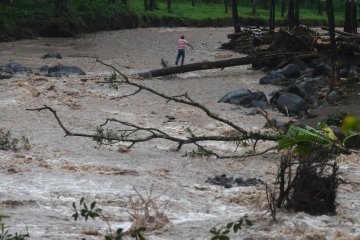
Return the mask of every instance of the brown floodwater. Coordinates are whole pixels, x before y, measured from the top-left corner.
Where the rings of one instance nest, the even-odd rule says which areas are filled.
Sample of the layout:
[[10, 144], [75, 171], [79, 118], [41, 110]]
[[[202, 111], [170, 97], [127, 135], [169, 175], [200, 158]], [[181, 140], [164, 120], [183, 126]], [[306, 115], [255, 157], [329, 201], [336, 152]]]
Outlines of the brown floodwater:
[[[75, 222], [72, 218], [72, 202], [78, 202], [82, 196], [89, 202], [96, 200], [113, 229], [130, 227], [133, 222], [129, 215], [133, 212], [129, 197], [136, 198], [135, 189], [144, 196], [151, 194], [160, 210], [166, 215], [170, 222], [163, 228], [148, 226], [151, 231], [145, 239], [211, 239], [210, 228], [234, 221], [247, 214], [255, 225], [235, 235], [231, 239], [360, 239], [360, 190], [358, 185], [343, 185], [337, 197], [338, 213], [334, 216], [313, 216], [303, 213], [290, 213], [279, 209], [277, 223], [273, 223], [267, 208], [265, 186], [226, 188], [205, 183], [206, 179], [221, 174], [236, 177], [255, 177], [271, 183], [275, 182], [279, 157], [275, 151], [264, 155], [242, 159], [217, 159], [213, 157], [193, 157], [187, 156], [196, 146], [186, 146], [178, 152], [174, 151], [176, 144], [163, 140], [158, 140], [137, 144], [128, 151], [120, 144], [100, 146], [90, 139], [66, 136], [49, 111], [31, 112], [25, 109], [41, 107], [45, 104], [55, 109], [65, 126], [75, 132], [92, 134], [107, 118], [114, 118], [147, 127], [157, 127], [172, 135], [186, 138], [188, 127], [196, 134], [222, 134], [231, 128], [208, 118], [200, 109], [170, 102], [144, 91], [134, 96], [118, 100], [111, 99], [137, 90], [121, 84], [117, 91], [99, 83], [111, 74], [113, 70], [95, 61], [99, 59], [112, 65], [129, 76], [131, 80], [145, 85], [172, 96], [180, 95], [185, 93], [214, 112], [248, 130], [262, 130], [266, 120], [258, 115], [248, 115], [253, 110], [216, 102], [228, 92], [240, 88], [263, 92], [268, 96], [278, 87], [259, 85], [258, 80], [265, 74], [251, 69], [249, 65], [187, 73], [161, 78], [141, 80], [132, 74], [161, 67], [161, 58], [173, 65], [175, 61], [177, 40], [181, 34], [194, 45], [194, 50], [187, 49], [185, 62], [190, 63], [242, 56], [236, 53], [219, 49], [220, 44], [227, 41], [226, 35], [231, 32], [232, 28], [149, 28], [95, 33], [83, 35], [77, 38], [43, 38], [6, 43], [0, 43], [0, 65], [13, 60], [33, 70], [29, 73], [0, 81], [0, 128], [11, 132], [15, 137], [26, 136], [30, 141], [30, 150], [21, 146], [17, 151], [0, 151], [0, 214], [7, 216], [4, 220], [11, 227], [9, 231], [29, 232], [31, 239], [102, 239], [108, 228], [106, 222], [98, 220], [81, 221]], [[50, 78], [40, 75], [39, 67], [60, 64], [78, 66], [86, 72], [87, 76]], [[346, 178], [356, 183], [360, 177], [359, 156], [341, 156], [341, 170]], [[206, 142], [207, 146], [221, 153], [230, 154], [237, 148], [234, 144]], [[43, 55], [52, 51], [60, 52], [64, 59], [41, 59]], [[289, 120], [276, 111], [268, 110], [270, 117]], [[259, 150], [271, 147], [272, 143], [259, 143]], [[240, 153], [246, 153], [251, 147], [237, 149]], [[169, 116], [174, 117], [174, 121], [168, 121]]]

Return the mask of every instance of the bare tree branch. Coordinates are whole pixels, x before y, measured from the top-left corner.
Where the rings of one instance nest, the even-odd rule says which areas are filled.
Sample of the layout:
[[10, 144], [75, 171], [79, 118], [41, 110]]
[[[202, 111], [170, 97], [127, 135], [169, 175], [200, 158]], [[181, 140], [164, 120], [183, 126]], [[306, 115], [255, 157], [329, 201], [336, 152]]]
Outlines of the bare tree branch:
[[[94, 134], [79, 133], [70, 131], [64, 124], [54, 109], [46, 105], [40, 108], [26, 109], [29, 111], [39, 111], [48, 110], [53, 114], [57, 122], [65, 133], [65, 136], [74, 136], [91, 138], [101, 144], [112, 144], [121, 142], [128, 144], [127, 148], [132, 148], [135, 144], [150, 141], [156, 139], [163, 139], [177, 144], [177, 151], [187, 144], [194, 144], [201, 151], [209, 156], [211, 155], [217, 158], [241, 158], [263, 154], [269, 151], [276, 149], [276, 146], [259, 153], [255, 153], [255, 147], [259, 140], [266, 141], [278, 141], [282, 135], [280, 132], [263, 133], [259, 131], [253, 132], [245, 130], [239, 126], [228, 120], [223, 118], [212, 112], [206, 107], [190, 98], [187, 93], [176, 96], [169, 96], [146, 86], [130, 81], [129, 78], [114, 67], [99, 60], [97, 61], [113, 69], [114, 73], [111, 78], [111, 82], [106, 82], [113, 84], [124, 84], [138, 88], [135, 92], [112, 99], [121, 99], [125, 97], [133, 96], [143, 90], [150, 92], [166, 100], [167, 102], [172, 101], [194, 107], [206, 113], [206, 115], [212, 119], [225, 124], [231, 127], [235, 130], [235, 134], [229, 135], [196, 135], [189, 127], [185, 129], [189, 135], [185, 137], [178, 137], [171, 134], [167, 133], [160, 129], [152, 127], [144, 127], [133, 123], [112, 118], [107, 118], [104, 123], [99, 126]], [[253, 153], [239, 155], [223, 156], [208, 149], [201, 143], [206, 141], [223, 142], [233, 142], [237, 146], [235, 152], [242, 142], [251, 141], [255, 141], [253, 148]], [[116, 130], [110, 127], [111, 124], [116, 124]], [[116, 75], [120, 76], [121, 80], [116, 80]], [[268, 120], [267, 115], [262, 111], [264, 117]]]

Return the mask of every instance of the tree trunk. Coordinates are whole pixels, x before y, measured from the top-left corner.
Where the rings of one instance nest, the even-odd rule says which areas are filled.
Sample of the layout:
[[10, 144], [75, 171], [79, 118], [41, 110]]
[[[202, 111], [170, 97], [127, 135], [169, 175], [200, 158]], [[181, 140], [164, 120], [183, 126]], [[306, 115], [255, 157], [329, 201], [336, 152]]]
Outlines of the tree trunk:
[[357, 18], [356, 9], [356, 0], [347, 0], [345, 3], [345, 13], [344, 30], [345, 32], [354, 33], [356, 34], [357, 32], [357, 21], [356, 16]]
[[155, 10], [156, 6], [156, 0], [150, 0], [149, 5], [149, 9], [151, 10]]
[[167, 0], [167, 7], [168, 13], [171, 13], [172, 11], [172, 0]]
[[192, 0], [192, 7], [195, 7], [195, 0]]
[[235, 33], [237, 33], [241, 31], [239, 24], [238, 17], [237, 4], [236, 0], [231, 0], [231, 4], [232, 14], [233, 24]]
[[337, 77], [338, 77], [337, 71], [337, 67], [338, 57], [336, 43], [335, 34], [335, 30], [334, 11], [333, 0], [327, 0], [327, 12], [329, 28], [331, 47], [331, 52], [332, 72], [332, 76], [331, 89], [333, 89], [337, 84], [338, 86], [338, 81]]
[[256, 0], [252, 0], [252, 16], [255, 16], [256, 14]]
[[138, 75], [144, 78], [164, 76], [168, 75], [181, 73], [202, 70], [219, 68], [223, 69], [229, 67], [257, 63], [265, 61], [274, 60], [280, 59], [286, 57], [293, 57], [295, 56], [301, 59], [305, 59], [314, 58], [318, 57], [318, 53], [308, 53], [304, 54], [298, 53], [284, 53], [280, 54], [271, 54], [260, 56], [249, 56], [245, 57], [228, 59], [210, 62], [205, 62], [188, 64], [181, 66], [176, 66], [153, 70], [146, 72], [139, 73]]
[[224, 3], [225, 13], [228, 13], [228, 0], [224, 0]]
[[148, 0], [144, 0], [144, 9], [147, 10], [149, 9], [149, 5]]
[[294, 17], [295, 19], [294, 4], [295, 6], [294, 1], [296, 0], [289, 0], [288, 9], [288, 23], [289, 29], [293, 29], [294, 27], [295, 21]]
[[281, 17], [284, 17], [285, 16], [286, 8], [286, 0], [281, 0]]
[[60, 14], [62, 14], [67, 11], [67, 0], [55, 0], [55, 5], [57, 12], [58, 10]]
[[270, 0], [270, 7], [269, 26], [270, 30], [274, 30], [275, 28], [275, 0]]
[[299, 16], [300, 0], [295, 0], [294, 15], [294, 24], [295, 26], [299, 26], [300, 23]]
[[322, 16], [323, 14], [323, 4], [322, 0], [318, 0], [318, 10], [317, 14], [318, 16]]

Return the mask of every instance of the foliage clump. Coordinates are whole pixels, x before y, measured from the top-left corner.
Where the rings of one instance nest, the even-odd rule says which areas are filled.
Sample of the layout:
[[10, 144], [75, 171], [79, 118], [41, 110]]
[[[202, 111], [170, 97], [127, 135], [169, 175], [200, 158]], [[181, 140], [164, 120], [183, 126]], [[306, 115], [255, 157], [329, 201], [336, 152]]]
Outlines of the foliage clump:
[[11, 234], [9, 231], [9, 226], [8, 226], [2, 221], [2, 217], [0, 214], [0, 240], [25, 240], [31, 237], [30, 236], [28, 233], [24, 234], [16, 232], [17, 233]]
[[25, 149], [29, 149], [30, 148], [30, 144], [28, 138], [24, 136], [20, 137], [22, 138], [17, 138], [13, 137], [10, 130], [6, 131], [5, 131], [2, 129], [0, 129], [0, 150], [16, 150], [20, 142], [22, 143]]

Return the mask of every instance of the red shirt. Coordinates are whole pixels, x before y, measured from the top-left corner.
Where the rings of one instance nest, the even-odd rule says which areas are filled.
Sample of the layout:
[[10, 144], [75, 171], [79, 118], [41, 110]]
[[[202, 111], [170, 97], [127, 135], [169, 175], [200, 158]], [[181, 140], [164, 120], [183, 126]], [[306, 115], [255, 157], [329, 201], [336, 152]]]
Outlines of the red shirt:
[[178, 42], [178, 48], [180, 49], [184, 49], [185, 48], [185, 44], [188, 43], [187, 40], [183, 39], [179, 39]]

